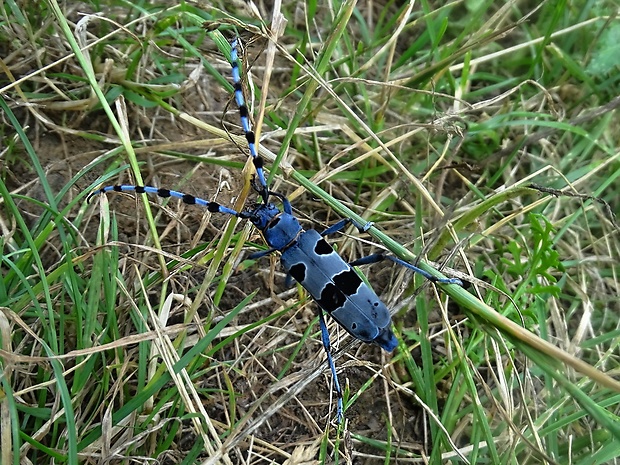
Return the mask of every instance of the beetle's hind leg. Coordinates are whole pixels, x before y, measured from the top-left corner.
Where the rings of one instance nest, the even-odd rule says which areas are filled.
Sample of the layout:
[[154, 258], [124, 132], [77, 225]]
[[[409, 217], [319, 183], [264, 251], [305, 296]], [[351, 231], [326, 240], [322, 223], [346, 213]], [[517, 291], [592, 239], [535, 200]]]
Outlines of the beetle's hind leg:
[[323, 310], [319, 306], [319, 320], [322, 336], [322, 341], [327, 357], [328, 365], [331, 371], [334, 384], [334, 389], [337, 396], [337, 413], [336, 417], [337, 423], [341, 423], [344, 415], [343, 400], [343, 395], [336, 369], [331, 353], [331, 344], [329, 334], [325, 320]]

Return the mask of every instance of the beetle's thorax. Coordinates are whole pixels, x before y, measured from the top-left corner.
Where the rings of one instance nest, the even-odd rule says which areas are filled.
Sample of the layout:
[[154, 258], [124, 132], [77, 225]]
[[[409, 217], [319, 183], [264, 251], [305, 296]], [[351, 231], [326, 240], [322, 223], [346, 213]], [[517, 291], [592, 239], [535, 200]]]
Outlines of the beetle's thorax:
[[303, 230], [298, 220], [293, 215], [281, 211], [273, 204], [259, 205], [252, 213], [250, 220], [262, 233], [269, 247], [282, 251], [295, 242]]

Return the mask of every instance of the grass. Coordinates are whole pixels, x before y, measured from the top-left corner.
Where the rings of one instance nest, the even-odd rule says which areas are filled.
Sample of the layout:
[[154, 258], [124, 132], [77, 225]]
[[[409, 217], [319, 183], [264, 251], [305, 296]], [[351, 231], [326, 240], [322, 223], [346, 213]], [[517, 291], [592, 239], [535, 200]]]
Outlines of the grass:
[[[617, 463], [620, 452], [618, 358], [619, 231], [615, 216], [619, 197], [617, 38], [620, 30], [612, 2], [493, 3], [278, 3], [262, 22], [243, 8], [210, 9], [195, 3], [91, 2], [67, 11], [53, 2], [4, 3], [0, 26], [2, 130], [0, 330], [0, 463], [123, 463], [158, 459], [162, 463], [409, 463]], [[88, 205], [84, 198], [102, 183], [144, 183], [182, 190], [241, 209], [254, 198], [248, 187], [252, 174], [229, 85], [228, 40], [237, 30], [246, 44], [244, 73], [272, 189], [288, 195], [305, 227], [321, 229], [343, 216], [375, 223], [367, 235], [352, 229], [330, 241], [350, 261], [382, 248], [429, 271], [462, 278], [468, 286], [433, 286], [399, 267], [377, 264], [362, 270], [391, 310], [400, 345], [392, 355], [359, 343], [332, 323], [333, 354], [346, 386], [346, 425], [332, 425], [335, 405], [314, 306], [301, 288], [287, 289], [276, 258], [253, 261], [246, 257], [264, 243], [249, 225], [173, 201], [123, 195], [101, 196]]]

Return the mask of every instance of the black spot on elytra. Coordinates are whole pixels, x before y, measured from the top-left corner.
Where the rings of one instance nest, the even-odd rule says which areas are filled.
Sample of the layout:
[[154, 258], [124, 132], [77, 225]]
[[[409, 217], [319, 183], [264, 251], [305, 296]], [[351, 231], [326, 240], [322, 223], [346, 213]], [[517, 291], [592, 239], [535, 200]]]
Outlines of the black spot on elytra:
[[366, 327], [356, 322], [351, 322], [350, 328], [345, 328], [353, 333], [355, 337], [363, 341], [368, 342], [371, 340], [371, 328]]
[[353, 269], [349, 268], [349, 269], [337, 274], [333, 277], [334, 284], [344, 293], [348, 296], [354, 295], [363, 283], [359, 276], [357, 275]]
[[306, 274], [306, 267], [303, 263], [299, 263], [294, 265], [289, 269], [289, 273], [297, 282], [301, 283], [304, 281]]
[[321, 239], [316, 243], [314, 251], [319, 255], [328, 255], [334, 252], [333, 248], [323, 239]]
[[328, 283], [324, 288], [321, 293], [321, 297], [316, 302], [325, 310], [330, 313], [342, 307], [346, 300], [346, 296], [332, 283]]

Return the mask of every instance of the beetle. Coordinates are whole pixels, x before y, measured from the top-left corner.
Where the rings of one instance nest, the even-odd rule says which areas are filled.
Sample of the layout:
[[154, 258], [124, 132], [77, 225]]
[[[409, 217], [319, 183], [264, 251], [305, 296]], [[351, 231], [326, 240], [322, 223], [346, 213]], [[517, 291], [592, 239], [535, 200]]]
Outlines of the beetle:
[[[332, 357], [329, 336], [323, 313], [327, 313], [354, 337], [365, 343], [375, 343], [388, 352], [392, 352], [399, 343], [391, 328], [391, 316], [388, 309], [371, 287], [360, 278], [353, 266], [377, 262], [387, 259], [406, 267], [437, 283], [463, 285], [458, 278], [438, 278], [415, 266], [396, 257], [383, 254], [373, 254], [348, 264], [325, 239], [327, 235], [340, 231], [351, 222], [361, 231], [367, 231], [372, 223], [360, 226], [347, 217], [320, 233], [313, 229], [304, 230], [293, 213], [291, 203], [285, 195], [269, 190], [264, 176], [262, 159], [258, 154], [241, 83], [238, 53], [239, 42], [236, 38], [232, 42], [231, 61], [235, 100], [238, 106], [243, 130], [256, 171], [257, 183], [252, 182], [254, 190], [260, 195], [260, 201], [252, 208], [239, 212], [226, 206], [181, 192], [152, 186], [124, 185], [106, 186], [92, 192], [88, 197], [89, 202], [95, 195], [111, 192], [134, 192], [140, 194], [152, 194], [165, 198], [171, 197], [179, 199], [187, 204], [205, 207], [209, 212], [225, 214], [248, 220], [262, 233], [268, 249], [251, 255], [254, 260], [278, 251], [284, 271], [306, 289], [320, 307], [319, 318], [323, 343], [337, 396], [337, 422], [343, 419], [343, 395]], [[281, 204], [281, 208], [271, 201], [273, 197]]]

